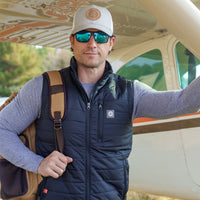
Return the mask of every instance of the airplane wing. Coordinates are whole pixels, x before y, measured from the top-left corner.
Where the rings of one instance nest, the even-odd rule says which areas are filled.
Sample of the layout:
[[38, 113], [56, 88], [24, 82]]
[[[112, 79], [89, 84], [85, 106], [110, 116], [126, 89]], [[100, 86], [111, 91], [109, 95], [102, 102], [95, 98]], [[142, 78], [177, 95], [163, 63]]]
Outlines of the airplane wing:
[[[145, 10], [136, 0], [112, 1], [90, 1], [84, 0], [80, 1], [70, 0], [64, 0], [60, 1], [56, 0], [38, 0], [40, 1], [28, 0], [14, 1], [0, 0], [0, 41], [14, 42], [53, 47], [62, 48], [69, 48], [70, 44], [68, 39], [71, 32], [72, 20], [75, 11], [81, 6], [95, 3], [95, 4], [107, 7], [112, 13], [114, 24], [114, 32], [119, 38], [118, 42], [115, 48], [120, 48], [125, 47], [146, 41], [150, 39], [160, 37], [169, 34], [167, 28], [159, 24], [152, 15], [148, 14]], [[199, 5], [199, 1], [194, 1], [198, 7]]]

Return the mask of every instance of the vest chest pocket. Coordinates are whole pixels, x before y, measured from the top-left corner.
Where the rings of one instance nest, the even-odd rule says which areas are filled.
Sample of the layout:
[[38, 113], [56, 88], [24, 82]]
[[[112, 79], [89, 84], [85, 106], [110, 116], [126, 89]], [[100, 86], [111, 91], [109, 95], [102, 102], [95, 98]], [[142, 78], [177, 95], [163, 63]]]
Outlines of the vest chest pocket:
[[100, 103], [99, 102], [98, 107], [97, 136], [97, 141], [100, 143], [104, 143], [101, 145], [105, 146], [114, 147], [120, 146], [127, 145], [131, 142], [130, 138], [132, 137], [131, 128], [132, 130], [132, 124], [130, 120], [129, 113], [127, 110], [127, 107], [123, 106], [117, 106], [115, 101], [111, 102], [104, 102], [104, 104]]
[[112, 109], [105, 109], [105, 106], [101, 103], [99, 103], [98, 106], [98, 125], [97, 134], [98, 142], [104, 142], [104, 133], [106, 133], [105, 127], [104, 123], [109, 123], [111, 122], [112, 124], [115, 119], [115, 110], [111, 108]]
[[97, 129], [98, 133], [98, 140], [99, 142], [103, 142], [103, 105], [100, 103], [99, 102], [98, 109], [98, 131]]

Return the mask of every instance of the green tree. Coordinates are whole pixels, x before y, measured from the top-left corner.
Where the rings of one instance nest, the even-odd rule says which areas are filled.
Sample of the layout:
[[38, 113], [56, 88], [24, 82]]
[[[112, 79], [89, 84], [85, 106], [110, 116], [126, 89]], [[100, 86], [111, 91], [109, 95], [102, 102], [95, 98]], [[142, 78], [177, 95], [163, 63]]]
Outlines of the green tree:
[[18, 90], [22, 85], [33, 77], [39, 74], [43, 71], [44, 71], [43, 60], [41, 56], [39, 56], [39, 53], [35, 47], [28, 45], [12, 43], [8, 43], [2, 42], [0, 44], [0, 96], [7, 96], [11, 94], [11, 92]]
[[64, 49], [58, 49], [46, 47], [37, 47], [29, 45], [21, 44], [14, 43], [0, 42], [0, 96], [8, 96], [14, 91], [18, 91], [27, 81], [36, 76], [43, 73], [44, 71], [51, 70], [60, 69], [65, 67], [69, 65], [69, 61], [72, 55], [71, 51]]

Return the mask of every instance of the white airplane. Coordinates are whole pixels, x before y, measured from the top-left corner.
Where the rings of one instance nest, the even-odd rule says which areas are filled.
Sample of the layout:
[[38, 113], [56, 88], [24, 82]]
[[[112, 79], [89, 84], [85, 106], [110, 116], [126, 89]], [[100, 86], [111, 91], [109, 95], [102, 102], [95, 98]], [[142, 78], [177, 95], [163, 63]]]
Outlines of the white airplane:
[[[114, 51], [110, 54], [109, 59], [113, 66], [115, 72], [132, 79], [137, 79], [146, 83], [157, 90], [175, 90], [184, 88], [195, 78], [200, 74], [200, 0], [104, 0], [40, 0], [36, 1], [32, 0], [0, 0], [0, 41], [14, 42], [21, 43], [59, 48], [70, 48], [69, 37], [74, 13], [80, 6], [88, 4], [94, 4], [107, 7], [111, 11], [114, 22], [114, 31], [117, 38], [117, 43]], [[200, 200], [200, 194], [200, 113], [193, 114], [164, 120], [156, 120], [144, 118], [136, 119], [133, 123], [133, 150], [129, 158], [130, 168], [130, 190], [184, 199], [193, 200]]]

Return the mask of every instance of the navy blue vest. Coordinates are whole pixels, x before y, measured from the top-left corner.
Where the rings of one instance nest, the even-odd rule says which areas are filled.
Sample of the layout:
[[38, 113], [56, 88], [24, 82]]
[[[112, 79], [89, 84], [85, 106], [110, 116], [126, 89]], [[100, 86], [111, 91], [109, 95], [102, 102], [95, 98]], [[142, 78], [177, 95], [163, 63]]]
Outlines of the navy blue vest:
[[[126, 199], [126, 195], [128, 188], [128, 165], [127, 158], [131, 150], [132, 144], [132, 122], [133, 100], [133, 83], [113, 73], [110, 64], [106, 61], [106, 68], [103, 76], [96, 84], [92, 92], [92, 96], [89, 99], [77, 77], [76, 62], [74, 58], [72, 58], [70, 67], [62, 70], [61, 72], [66, 90], [66, 98], [67, 108], [62, 125], [64, 133], [64, 154], [73, 158], [73, 162], [68, 165], [65, 173], [59, 179], [48, 178], [43, 181], [40, 187], [41, 199], [50, 200], [122, 200]], [[37, 153], [45, 157], [55, 150], [55, 144], [53, 123], [49, 116], [49, 110], [48, 87], [46, 78], [44, 77], [43, 91], [42, 96], [42, 109], [40, 118], [36, 122], [36, 145]], [[43, 193], [44, 188], [48, 190], [48, 193]]]

